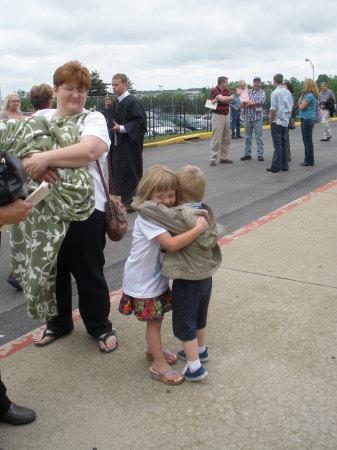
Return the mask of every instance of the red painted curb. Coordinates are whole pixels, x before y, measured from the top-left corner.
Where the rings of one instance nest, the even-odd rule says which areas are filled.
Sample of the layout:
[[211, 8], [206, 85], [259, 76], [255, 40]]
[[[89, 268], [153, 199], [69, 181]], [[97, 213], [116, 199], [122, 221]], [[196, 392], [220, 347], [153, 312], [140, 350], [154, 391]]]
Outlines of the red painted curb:
[[[292, 210], [300, 205], [337, 185], [337, 180], [335, 180], [317, 189], [294, 201], [276, 210], [271, 212], [266, 215], [227, 235], [219, 239], [218, 243], [221, 246], [227, 245], [240, 237], [245, 235], [263, 225], [271, 221]], [[7, 357], [33, 343], [34, 341], [34, 337], [39, 329], [39, 327], [31, 332], [4, 345], [0, 347], [0, 359]], [[121, 294], [121, 288], [109, 294], [112, 303], [119, 301]], [[73, 318], [74, 322], [78, 321], [80, 318], [79, 310], [75, 310], [73, 313]], [[44, 328], [44, 325], [40, 328], [40, 330]]]

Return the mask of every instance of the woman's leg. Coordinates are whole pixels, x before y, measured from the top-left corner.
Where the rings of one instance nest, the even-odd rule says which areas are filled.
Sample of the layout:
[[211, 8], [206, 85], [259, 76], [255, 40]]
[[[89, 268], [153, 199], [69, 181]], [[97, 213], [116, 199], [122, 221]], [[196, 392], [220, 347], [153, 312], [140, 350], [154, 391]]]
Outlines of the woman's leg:
[[309, 164], [314, 165], [314, 150], [312, 137], [313, 133], [313, 129], [315, 122], [314, 120], [305, 119], [301, 119], [301, 124], [302, 136], [305, 148], [305, 162]]
[[[146, 340], [147, 340], [148, 350], [153, 354], [154, 361], [151, 368], [158, 372], [162, 373], [171, 371], [171, 367], [167, 362], [164, 355], [162, 343], [161, 338], [161, 330], [162, 320], [154, 320], [150, 321], [147, 321]], [[176, 380], [180, 378], [181, 374], [175, 371], [171, 374], [167, 375], [167, 380]]]
[[308, 151], [308, 144], [307, 139], [306, 128], [305, 124], [306, 120], [305, 119], [301, 119], [301, 128], [302, 138], [304, 145], [304, 162], [308, 163], [307, 155]]
[[[72, 250], [74, 255], [71, 268], [77, 284], [79, 299], [79, 310], [88, 333], [94, 337], [101, 337], [112, 330], [112, 325], [108, 318], [110, 311], [110, 305], [109, 290], [105, 279], [103, 270], [105, 262], [104, 253], [105, 241], [105, 213], [97, 210], [84, 222], [72, 222], [72, 236], [71, 234]], [[116, 342], [116, 338], [111, 338], [111, 341]]]
[[71, 276], [70, 268], [71, 256], [71, 247], [69, 237], [69, 233], [71, 229], [71, 223], [68, 231], [61, 245], [57, 258], [56, 289], [56, 298], [58, 315], [50, 319], [45, 327], [52, 333], [47, 333], [43, 339], [41, 339], [44, 331], [39, 332], [36, 338], [36, 344], [42, 346], [47, 345], [50, 341], [55, 340], [55, 336], [53, 334], [60, 336], [68, 334], [73, 330], [72, 309], [72, 299]]

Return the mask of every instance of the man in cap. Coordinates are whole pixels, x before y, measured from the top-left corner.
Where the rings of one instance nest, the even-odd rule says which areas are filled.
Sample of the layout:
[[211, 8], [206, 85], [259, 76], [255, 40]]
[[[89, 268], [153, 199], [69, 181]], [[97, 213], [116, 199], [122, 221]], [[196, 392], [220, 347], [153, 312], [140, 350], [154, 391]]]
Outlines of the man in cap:
[[245, 145], [244, 156], [240, 158], [242, 161], [251, 160], [252, 146], [252, 134], [254, 129], [257, 148], [258, 161], [264, 161], [264, 147], [262, 134], [263, 116], [263, 106], [266, 101], [266, 96], [265, 91], [260, 88], [261, 84], [261, 80], [260, 77], [255, 77], [253, 81], [253, 89], [249, 90], [248, 100], [245, 104], [244, 120], [245, 136]]

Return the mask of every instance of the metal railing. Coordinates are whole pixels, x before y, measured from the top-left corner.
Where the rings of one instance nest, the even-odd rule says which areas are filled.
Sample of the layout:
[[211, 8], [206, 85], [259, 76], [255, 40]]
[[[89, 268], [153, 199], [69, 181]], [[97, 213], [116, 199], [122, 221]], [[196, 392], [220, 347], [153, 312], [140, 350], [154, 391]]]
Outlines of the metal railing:
[[[159, 135], [181, 135], [189, 133], [212, 132], [211, 110], [205, 107], [205, 97], [189, 98], [174, 102], [172, 98], [156, 96], [154, 97], [138, 98], [143, 105], [147, 116], [147, 127], [148, 131], [145, 137], [150, 141], [154, 139]], [[99, 111], [103, 111], [105, 107], [104, 96], [97, 97], [88, 97], [85, 106], [87, 108], [93, 108]], [[264, 124], [269, 124], [269, 117], [266, 109], [264, 112]], [[115, 98], [111, 96], [112, 102]]]

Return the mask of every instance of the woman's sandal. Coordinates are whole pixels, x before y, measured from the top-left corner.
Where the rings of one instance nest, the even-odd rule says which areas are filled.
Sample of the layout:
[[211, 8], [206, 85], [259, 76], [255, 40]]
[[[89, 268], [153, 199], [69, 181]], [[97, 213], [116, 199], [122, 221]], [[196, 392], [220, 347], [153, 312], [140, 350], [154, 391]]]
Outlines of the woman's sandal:
[[[176, 364], [177, 360], [177, 355], [173, 353], [168, 350], [164, 350], [164, 353], [163, 351], [166, 360], [169, 365], [173, 365]], [[147, 361], [154, 361], [154, 358], [151, 352], [145, 351]]]
[[[105, 353], [110, 353], [115, 351], [118, 347], [118, 341], [115, 330], [113, 328], [110, 332], [106, 333], [103, 337], [99, 337], [98, 340], [98, 342], [102, 342], [104, 344], [105, 348], [103, 350], [100, 346], [99, 348], [100, 352]], [[116, 343], [113, 347], [109, 348], [106, 345], [107, 340], [113, 336], [116, 338]]]
[[[168, 385], [172, 386], [181, 384], [184, 380], [184, 376], [182, 375], [177, 371], [173, 369], [163, 372], [159, 372], [151, 367], [149, 370], [150, 370], [151, 378], [155, 380], [159, 381], [167, 385]], [[167, 378], [168, 376], [178, 374], [181, 376], [175, 380], [171, 380]]]
[[[62, 336], [45, 328], [41, 337], [38, 341], [38, 339], [34, 339], [34, 345], [37, 347], [42, 347], [46, 346], [50, 344]], [[50, 337], [50, 340], [44, 343], [41, 343], [42, 340], [46, 338], [46, 337]]]

